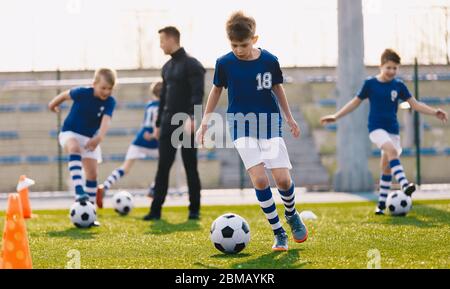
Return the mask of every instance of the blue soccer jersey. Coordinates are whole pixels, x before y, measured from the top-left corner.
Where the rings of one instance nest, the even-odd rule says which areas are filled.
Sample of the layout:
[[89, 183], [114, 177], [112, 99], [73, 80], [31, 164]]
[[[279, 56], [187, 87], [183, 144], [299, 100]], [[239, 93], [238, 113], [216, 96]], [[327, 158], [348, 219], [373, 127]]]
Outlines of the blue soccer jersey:
[[141, 128], [137, 134], [132, 144], [138, 146], [150, 149], [154, 149], [158, 148], [158, 140], [154, 139], [150, 141], [145, 140], [144, 136], [145, 132], [153, 133], [158, 113], [159, 101], [151, 101], [147, 103], [145, 110], [144, 119]]
[[[272, 86], [283, 83], [283, 75], [277, 57], [265, 50], [261, 49], [261, 53], [258, 59], [252, 60], [240, 60], [231, 52], [218, 59], [216, 63], [214, 78], [214, 86], [228, 88], [228, 102], [227, 117], [231, 135], [234, 140], [240, 137], [249, 136], [260, 138], [268, 138], [281, 136], [281, 116], [277, 98], [272, 90]], [[245, 119], [244, 127], [242, 124], [242, 115]]]
[[398, 105], [399, 101], [405, 101], [412, 97], [405, 84], [400, 79], [394, 79], [389, 82], [381, 82], [375, 77], [370, 77], [365, 81], [363, 86], [357, 95], [362, 100], [369, 99], [370, 105], [370, 110], [368, 120], [368, 125], [369, 133], [377, 129], [383, 129], [392, 134], [399, 134], [399, 124], [397, 118]]
[[106, 115], [112, 117], [113, 111], [115, 107], [115, 99], [111, 96], [104, 100], [101, 99], [94, 96], [94, 89], [91, 87], [79, 87], [70, 90], [70, 96], [73, 100], [73, 104], [68, 115], [65, 120], [61, 131], [71, 131], [90, 138], [94, 136], [100, 127], [103, 116]]

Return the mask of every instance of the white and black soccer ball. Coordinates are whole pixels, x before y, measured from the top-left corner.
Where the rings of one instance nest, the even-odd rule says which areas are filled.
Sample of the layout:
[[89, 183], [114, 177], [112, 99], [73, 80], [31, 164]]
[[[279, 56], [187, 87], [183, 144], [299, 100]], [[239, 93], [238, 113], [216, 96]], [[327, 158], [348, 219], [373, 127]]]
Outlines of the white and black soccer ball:
[[404, 192], [400, 191], [394, 191], [388, 195], [386, 202], [386, 207], [389, 213], [390, 214], [394, 216], [404, 216], [411, 210], [412, 206], [412, 201], [411, 197], [406, 195]]
[[121, 191], [113, 195], [113, 206], [116, 212], [119, 214], [124, 216], [130, 213], [133, 207], [133, 197], [129, 192], [125, 191]]
[[86, 200], [81, 200], [83, 201], [78, 201], [73, 204], [70, 208], [70, 220], [76, 227], [81, 228], [86, 228], [91, 227], [96, 220], [97, 219], [96, 210], [95, 206], [90, 202]]
[[225, 253], [232, 254], [238, 253], [246, 247], [250, 240], [250, 228], [246, 220], [238, 215], [232, 213], [228, 213], [219, 217], [212, 223], [210, 233], [210, 238], [214, 246], [220, 251]]

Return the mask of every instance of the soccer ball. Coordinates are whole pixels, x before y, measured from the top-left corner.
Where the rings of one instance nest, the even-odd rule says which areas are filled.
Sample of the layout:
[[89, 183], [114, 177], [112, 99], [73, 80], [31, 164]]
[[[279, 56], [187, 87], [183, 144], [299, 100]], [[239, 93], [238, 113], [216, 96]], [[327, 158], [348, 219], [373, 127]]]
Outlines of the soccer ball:
[[113, 204], [115, 211], [119, 214], [123, 216], [127, 215], [132, 210], [133, 206], [133, 197], [129, 192], [125, 191], [120, 191], [113, 196]]
[[81, 200], [83, 201], [78, 201], [73, 204], [70, 208], [70, 217], [71, 221], [76, 227], [81, 228], [86, 228], [91, 227], [96, 220], [97, 217], [96, 212], [95, 206], [90, 202], [86, 200]]
[[404, 216], [411, 210], [412, 206], [412, 199], [401, 191], [395, 191], [390, 194], [389, 195], [386, 201], [386, 207], [391, 215], [396, 216]]
[[219, 217], [212, 223], [210, 233], [210, 238], [213, 244], [216, 248], [222, 252], [230, 254], [238, 253], [244, 249], [247, 245], [250, 239], [250, 229], [248, 224], [245, 219], [244, 219], [238, 215], [232, 213], [228, 213]]

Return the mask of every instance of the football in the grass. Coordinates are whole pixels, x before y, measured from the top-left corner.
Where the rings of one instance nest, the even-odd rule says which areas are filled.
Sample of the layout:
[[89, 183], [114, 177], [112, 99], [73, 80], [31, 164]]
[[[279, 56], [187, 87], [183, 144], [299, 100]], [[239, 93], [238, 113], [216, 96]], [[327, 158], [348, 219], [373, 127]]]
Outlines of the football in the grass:
[[406, 216], [407, 213], [411, 210], [412, 206], [412, 199], [404, 193], [401, 191], [393, 191], [393, 192], [389, 194], [387, 199], [386, 202], [386, 207], [389, 213], [390, 214], [394, 216]]
[[219, 217], [212, 223], [210, 233], [210, 238], [214, 246], [221, 252], [229, 254], [233, 254], [241, 252], [248, 244], [250, 240], [250, 229], [247, 221], [240, 216], [236, 214], [231, 213], [227, 213]]
[[129, 192], [125, 191], [121, 191], [113, 195], [113, 206], [116, 212], [119, 214], [124, 216], [130, 213], [133, 207], [133, 197]]
[[70, 208], [70, 219], [73, 224], [79, 228], [86, 228], [91, 227], [96, 220], [97, 216], [96, 213], [96, 209], [94, 205], [90, 202], [86, 200], [81, 200], [83, 201], [78, 201], [73, 204]]

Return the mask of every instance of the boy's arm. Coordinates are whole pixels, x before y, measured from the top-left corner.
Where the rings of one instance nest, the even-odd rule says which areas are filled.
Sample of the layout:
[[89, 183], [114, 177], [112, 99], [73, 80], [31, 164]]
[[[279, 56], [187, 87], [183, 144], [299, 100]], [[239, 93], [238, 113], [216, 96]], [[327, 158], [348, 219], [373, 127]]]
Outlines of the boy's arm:
[[320, 120], [321, 124], [323, 125], [334, 122], [353, 111], [354, 110], [361, 104], [362, 100], [357, 96], [356, 96], [345, 105], [337, 112], [335, 114], [323, 116]]
[[109, 129], [111, 122], [111, 117], [108, 115], [104, 115], [102, 118], [101, 124], [97, 135], [89, 140], [86, 145], [85, 148], [89, 151], [94, 151], [98, 145], [102, 142], [105, 137], [107, 132]]
[[65, 90], [67, 91], [64, 91], [55, 97], [49, 102], [48, 107], [51, 111], [55, 112], [59, 112], [59, 105], [63, 103], [63, 102], [71, 99], [69, 90]]
[[284, 114], [287, 123], [291, 129], [291, 133], [292, 133], [294, 137], [298, 137], [300, 134], [300, 130], [298, 125], [292, 116], [291, 110], [290, 110], [287, 98], [282, 84], [276, 84], [272, 86], [272, 91], [274, 92], [278, 99], [281, 108]]
[[217, 105], [221, 95], [223, 89], [224, 88], [213, 85], [213, 86], [209, 94], [204, 114], [202, 119], [201, 124], [196, 134], [196, 139], [199, 144], [203, 144], [204, 140], [204, 135], [207, 129], [207, 126], [210, 115], [215, 109]]
[[448, 117], [446, 112], [440, 108], [436, 109], [433, 108], [429, 106], [422, 102], [417, 101], [414, 97], [410, 97], [407, 101], [410, 105], [412, 109], [420, 113], [423, 113], [429, 115], [433, 115], [437, 117], [439, 119], [445, 122], [448, 121]]

